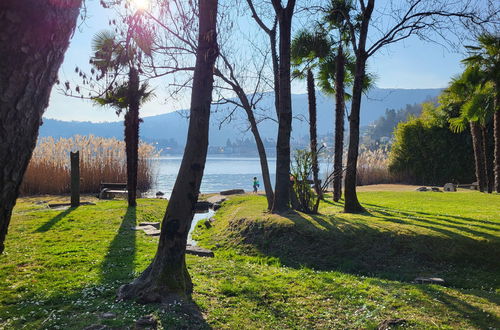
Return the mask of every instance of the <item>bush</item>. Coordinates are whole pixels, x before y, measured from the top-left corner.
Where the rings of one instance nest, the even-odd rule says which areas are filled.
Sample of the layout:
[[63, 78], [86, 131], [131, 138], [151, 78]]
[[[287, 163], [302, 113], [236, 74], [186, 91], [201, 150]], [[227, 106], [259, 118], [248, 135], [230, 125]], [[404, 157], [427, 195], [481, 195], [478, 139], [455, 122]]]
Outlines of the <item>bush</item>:
[[[113, 138], [109, 139], [91, 136], [75, 136], [71, 138], [63, 138], [56, 140], [51, 137], [40, 139], [34, 151], [23, 180], [20, 191], [21, 195], [48, 194], [62, 194], [70, 192], [70, 161], [69, 152], [80, 150], [80, 174], [81, 180], [80, 189], [81, 193], [93, 193], [99, 191], [100, 182], [127, 182], [126, 166], [125, 143]], [[150, 189], [153, 182], [154, 176], [151, 159], [157, 155], [154, 147], [148, 144], [141, 143], [139, 147], [138, 182], [138, 190], [143, 191]]]
[[412, 119], [398, 125], [395, 131], [395, 140], [390, 154], [389, 169], [391, 173], [403, 175], [408, 179], [408, 183], [426, 185], [441, 185], [448, 182], [461, 183], [474, 181], [474, 163], [472, 143], [468, 130], [458, 134], [452, 133], [447, 125], [440, 125], [438, 122], [421, 117]]

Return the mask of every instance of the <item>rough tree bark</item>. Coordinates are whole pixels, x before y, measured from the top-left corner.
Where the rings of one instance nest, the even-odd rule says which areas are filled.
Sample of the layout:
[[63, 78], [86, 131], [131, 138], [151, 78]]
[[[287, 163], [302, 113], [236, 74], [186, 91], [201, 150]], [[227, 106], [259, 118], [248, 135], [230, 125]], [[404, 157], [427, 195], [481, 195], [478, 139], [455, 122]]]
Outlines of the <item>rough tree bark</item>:
[[281, 1], [276, 0], [272, 0], [273, 5], [278, 18], [279, 26], [279, 102], [277, 149], [275, 191], [272, 212], [281, 212], [289, 209], [290, 191], [290, 142], [292, 118], [290, 67], [291, 63], [291, 32], [292, 20], [295, 4], [295, 0], [289, 0], [286, 7], [281, 7]]
[[139, 130], [139, 77], [137, 69], [131, 67], [129, 71], [128, 99], [129, 101], [128, 110], [125, 116], [124, 125], [125, 123], [125, 134], [127, 165], [127, 179], [128, 201], [128, 205], [132, 207], [136, 206], [137, 183], [138, 165]]
[[57, 73], [74, 30], [80, 9], [81, 0], [1, 0], [0, 6], [0, 170], [0, 254], [4, 249], [4, 241], [21, 182], [35, 146], [39, 128], [42, 122], [42, 115], [48, 104], [51, 89], [57, 78]]
[[476, 178], [478, 183], [479, 190], [484, 193], [486, 179], [485, 168], [485, 158], [482, 140], [482, 135], [481, 130], [478, 123], [470, 121], [470, 125], [475, 161]]
[[485, 169], [485, 188], [488, 193], [492, 193], [494, 188], [493, 161], [493, 156], [490, 151], [490, 134], [488, 134], [489, 131], [487, 125], [481, 125], [481, 128], [483, 151], [485, 159], [484, 161]]
[[213, 86], [213, 75], [215, 61], [218, 55], [218, 48], [216, 34], [217, 8], [218, 0], [199, 0], [199, 32], [192, 91], [188, 135], [183, 158], [168, 206], [163, 220], [158, 248], [153, 261], [139, 277], [131, 283], [121, 287], [118, 292], [118, 299], [132, 299], [144, 303], [163, 302], [190, 299], [192, 291], [192, 282], [185, 263], [185, 252], [188, 233], [194, 213], [195, 205], [197, 201], [207, 155], [210, 110]]
[[359, 35], [358, 42], [355, 48], [356, 59], [350, 115], [349, 118], [349, 142], [345, 180], [345, 198], [344, 211], [347, 213], [356, 213], [365, 211], [357, 199], [356, 189], [357, 164], [359, 148], [359, 134], [360, 112], [362, 92], [366, 69], [366, 63], [368, 56], [366, 49], [366, 45], [369, 25], [374, 7], [374, 0], [369, 0], [364, 9], [361, 15], [361, 23], [359, 29]]
[[336, 203], [341, 199], [342, 191], [343, 165], [344, 132], [344, 119], [345, 97], [344, 90], [345, 68], [345, 60], [342, 47], [342, 44], [339, 44], [336, 61], [335, 74], [335, 137], [334, 152], [334, 167], [333, 190], [333, 199]]
[[310, 145], [312, 165], [314, 188], [319, 198], [323, 198], [321, 186], [319, 179], [318, 150], [317, 152], [317, 111], [315, 89], [315, 84], [314, 77], [312, 72], [309, 68], [307, 71], [307, 87], [308, 97], [309, 119], [310, 141]]
[[493, 130], [494, 128], [494, 166], [495, 186], [494, 190], [498, 193], [500, 193], [500, 84], [496, 82], [495, 86], [496, 94], [495, 100], [494, 115], [493, 119], [494, 123]]

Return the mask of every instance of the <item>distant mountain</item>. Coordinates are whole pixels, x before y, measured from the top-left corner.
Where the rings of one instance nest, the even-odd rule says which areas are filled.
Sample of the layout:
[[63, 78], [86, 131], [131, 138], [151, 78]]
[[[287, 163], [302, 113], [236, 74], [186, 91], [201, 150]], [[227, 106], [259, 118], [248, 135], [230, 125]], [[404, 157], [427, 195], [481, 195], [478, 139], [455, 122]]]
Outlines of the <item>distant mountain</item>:
[[[387, 108], [396, 109], [402, 108], [409, 104], [421, 103], [440, 94], [441, 89], [386, 89], [374, 88], [362, 99], [361, 126], [367, 125], [384, 115]], [[143, 118], [140, 133], [142, 139], [149, 141], [175, 141], [180, 145], [184, 146], [188, 124], [185, 109], [181, 111]], [[90, 122], [68, 122], [44, 118], [44, 122], [40, 130], [40, 136], [69, 137], [76, 134], [83, 135], [93, 134], [97, 136], [123, 138], [123, 122], [94, 123]], [[219, 130], [219, 123], [234, 109], [228, 105], [213, 107], [213, 113], [211, 117], [210, 146], [224, 146], [229, 137], [233, 141], [250, 137], [251, 133], [247, 131], [247, 124], [242, 110], [236, 110], [231, 120], [226, 120]], [[296, 141], [308, 136], [307, 109], [307, 94], [294, 94], [292, 98], [294, 119], [292, 136]], [[333, 98], [318, 93], [317, 97], [318, 115], [318, 131], [319, 135], [327, 134], [333, 131], [334, 119], [334, 107]], [[276, 139], [277, 123], [270, 118], [259, 122], [259, 128], [263, 138]], [[274, 98], [273, 93], [266, 93], [259, 105], [260, 112], [271, 118], [276, 118], [273, 106]]]

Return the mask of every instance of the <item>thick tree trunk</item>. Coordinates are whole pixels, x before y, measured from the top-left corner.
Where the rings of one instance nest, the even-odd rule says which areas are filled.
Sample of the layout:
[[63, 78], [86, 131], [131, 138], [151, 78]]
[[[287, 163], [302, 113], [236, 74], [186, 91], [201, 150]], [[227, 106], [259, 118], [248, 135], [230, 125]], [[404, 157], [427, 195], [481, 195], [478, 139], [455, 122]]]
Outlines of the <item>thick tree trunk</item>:
[[336, 60], [335, 77], [335, 134], [334, 157], [334, 166], [333, 189], [333, 199], [336, 203], [341, 199], [342, 191], [343, 165], [344, 134], [344, 115], [345, 101], [344, 99], [345, 95], [344, 90], [345, 68], [345, 60], [341, 44], [340, 43]]
[[349, 118], [350, 131], [349, 132], [349, 143], [347, 159], [347, 164], [345, 180], [345, 197], [344, 212], [351, 213], [363, 212], [364, 208], [360, 204], [357, 198], [356, 189], [357, 163], [359, 148], [359, 134], [360, 114], [362, 90], [365, 77], [366, 63], [368, 55], [365, 49], [369, 25], [374, 7], [374, 0], [368, 0], [361, 16], [361, 23], [359, 29], [359, 35], [356, 53], [356, 58], [354, 79], [351, 106], [351, 112]]
[[500, 193], [500, 85], [498, 82], [495, 87], [496, 87], [496, 92], [494, 114], [493, 118], [494, 122], [494, 166], [495, 186], [494, 190], [498, 193]]
[[359, 148], [359, 134], [360, 112], [363, 80], [365, 75], [366, 60], [362, 57], [358, 57], [356, 60], [356, 70], [353, 87], [353, 92], [349, 122], [350, 126], [349, 137], [349, 145], [347, 157], [347, 164], [345, 180], [345, 198], [344, 211], [348, 213], [364, 212], [364, 208], [360, 204], [357, 198], [356, 189], [357, 163]]
[[314, 186], [316, 192], [320, 198], [324, 198], [323, 197], [321, 186], [319, 180], [319, 167], [318, 163], [317, 140], [317, 111], [315, 89], [315, 83], [313, 74], [310, 68], [307, 72], [307, 84], [309, 112], [309, 119], [310, 141], [310, 145], [312, 165], [313, 178]]
[[485, 170], [485, 159], [483, 150], [482, 135], [481, 130], [478, 123], [470, 121], [470, 126], [474, 152], [475, 161], [476, 177], [480, 191], [484, 193], [486, 179]]
[[199, 33], [191, 99], [190, 117], [187, 141], [183, 158], [162, 225], [158, 249], [153, 261], [139, 277], [130, 284], [122, 286], [118, 292], [118, 299], [132, 299], [145, 303], [189, 299], [192, 291], [192, 282], [186, 267], [185, 258], [185, 252], [188, 233], [192, 220], [206, 161], [208, 142], [210, 107], [213, 85], [213, 74], [215, 61], [218, 55], [218, 49], [216, 35], [217, 0], [199, 0]]
[[279, 63], [279, 59], [277, 53], [276, 30], [275, 26], [270, 32], [269, 37], [270, 39], [271, 53], [273, 68], [274, 89], [275, 93], [274, 92], [275, 110], [277, 115], [277, 119], [279, 119]]
[[139, 131], [139, 77], [137, 69], [131, 67], [129, 73], [128, 97], [129, 103], [128, 110], [125, 116], [125, 139], [127, 163], [127, 179], [128, 201], [128, 205], [131, 207], [136, 206], [137, 183], [138, 163]]
[[[279, 49], [280, 53], [279, 68], [279, 124], [277, 142], [276, 177], [275, 191], [272, 212], [281, 212], [289, 209], [290, 191], [290, 142], [292, 118], [291, 91], [290, 61], [291, 53], [291, 26], [295, 1], [289, 0], [287, 7], [277, 11], [279, 23]], [[277, 1], [273, 0], [273, 4]]]
[[481, 128], [482, 138], [483, 152], [485, 159], [485, 187], [488, 193], [492, 193], [494, 184], [493, 167], [493, 158], [490, 152], [490, 138], [488, 133], [488, 129], [486, 125], [482, 125]]
[[42, 115], [48, 104], [51, 89], [57, 78], [57, 74], [77, 21], [81, 0], [1, 0], [0, 5], [0, 170], [0, 254], [4, 249], [4, 241], [21, 182], [36, 143], [39, 127], [42, 122]]

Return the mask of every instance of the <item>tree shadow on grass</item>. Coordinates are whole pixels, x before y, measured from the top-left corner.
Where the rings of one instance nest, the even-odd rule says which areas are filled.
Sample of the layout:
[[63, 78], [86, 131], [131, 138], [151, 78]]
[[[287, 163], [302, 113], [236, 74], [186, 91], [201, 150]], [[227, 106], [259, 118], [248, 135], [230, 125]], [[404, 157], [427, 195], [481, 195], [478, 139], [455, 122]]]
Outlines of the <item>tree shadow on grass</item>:
[[46, 232], [51, 229], [54, 225], [60, 221], [69, 214], [73, 211], [77, 209], [77, 207], [71, 207], [66, 209], [45, 223], [34, 231], [39, 233], [42, 232]]
[[118, 282], [122, 282], [133, 279], [134, 275], [134, 262], [136, 251], [136, 231], [133, 229], [136, 225], [136, 207], [131, 207], [129, 206], [124, 216], [121, 224], [115, 236], [111, 242], [105, 257], [101, 265], [101, 283]]
[[[304, 266], [320, 270], [337, 270], [358, 275], [364, 275], [400, 281], [411, 281], [418, 276], [430, 276], [443, 277], [452, 286], [467, 288], [495, 287], [500, 285], [500, 280], [496, 275], [500, 269], [500, 263], [497, 257], [500, 252], [500, 241], [492, 235], [474, 231], [445, 223], [436, 223], [427, 219], [425, 224], [417, 222], [413, 219], [401, 219], [397, 212], [378, 211], [364, 214], [366, 221], [345, 219], [341, 216], [309, 215], [293, 212], [280, 215], [290, 220], [291, 225], [285, 226], [278, 224], [261, 224], [248, 221], [240, 223], [238, 232], [243, 238], [243, 242], [252, 246], [260, 253], [278, 258], [286, 266], [299, 268]], [[395, 222], [404, 224], [396, 231], [376, 224], [369, 219]], [[464, 234], [472, 232], [480, 238], [489, 238], [489, 240], [471, 238]], [[440, 234], [436, 235], [426, 232], [419, 232], [419, 226]]]

